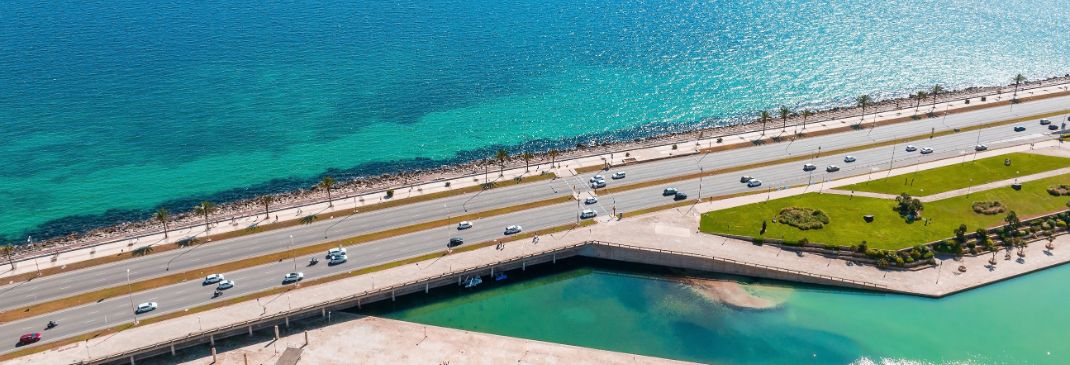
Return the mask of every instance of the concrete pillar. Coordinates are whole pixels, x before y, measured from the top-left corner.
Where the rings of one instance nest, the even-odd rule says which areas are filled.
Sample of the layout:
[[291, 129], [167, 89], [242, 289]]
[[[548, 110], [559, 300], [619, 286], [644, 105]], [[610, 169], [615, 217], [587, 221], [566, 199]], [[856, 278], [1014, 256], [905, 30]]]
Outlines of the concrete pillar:
[[556, 264], [556, 253], [554, 253], [552, 257], [552, 263], [555, 264]]
[[215, 345], [214, 340], [214, 335], [210, 335], [210, 344], [214, 349]]
[[130, 365], [136, 365], [135, 358], [134, 360], [134, 355], [130, 355], [129, 359], [130, 361]]
[[490, 272], [490, 276], [493, 277], [494, 275], [494, 269], [495, 268], [491, 267]]
[[329, 324], [331, 321], [331, 312], [328, 312], [327, 315], [327, 320]]
[[396, 299], [395, 295], [395, 291], [393, 290], [391, 290], [391, 297], [392, 301], [395, 301]]
[[524, 261], [522, 261], [522, 271], [526, 271], [526, 260]]
[[321, 317], [326, 317], [326, 308], [321, 308]]
[[289, 318], [287, 315], [286, 317], [284, 317], [285, 325], [288, 329], [290, 327]]
[[358, 307], [358, 309], [361, 309], [361, 300], [359, 297], [357, 301]]
[[253, 329], [251, 324], [249, 327], [248, 325], [248, 335], [251, 337], [253, 334]]
[[174, 345], [173, 342], [172, 342], [170, 346], [170, 351], [172, 356], [176, 356], [176, 350]]
[[274, 336], [275, 341], [278, 341], [280, 337], [279, 334], [279, 329], [278, 325], [275, 325], [274, 328], [274, 332], [275, 338]]
[[211, 350], [212, 362], [213, 364], [217, 363], [217, 352], [215, 347], [214, 346], [210, 348], [212, 349]]
[[429, 283], [425, 283], [425, 294], [428, 293], [429, 293]]

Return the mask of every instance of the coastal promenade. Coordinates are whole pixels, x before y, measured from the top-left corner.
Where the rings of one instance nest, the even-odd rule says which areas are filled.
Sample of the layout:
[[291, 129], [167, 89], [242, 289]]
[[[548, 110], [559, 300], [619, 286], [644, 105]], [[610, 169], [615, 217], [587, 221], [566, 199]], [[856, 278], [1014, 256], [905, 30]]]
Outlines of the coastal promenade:
[[[440, 194], [479, 185], [489, 181], [509, 181], [515, 178], [529, 177], [544, 173], [552, 173], [562, 177], [577, 175], [577, 170], [599, 166], [631, 164], [677, 156], [697, 154], [703, 149], [715, 147], [719, 149], [748, 146], [755, 140], [777, 136], [789, 136], [795, 133], [820, 134], [824, 131], [837, 130], [863, 121], [871, 126], [914, 115], [914, 108], [906, 108], [869, 114], [864, 118], [853, 117], [813, 122], [803, 127], [796, 124], [780, 129], [775, 122], [764, 132], [755, 131], [731, 135], [715, 135], [697, 139], [690, 143], [677, 143], [630, 149], [560, 160], [556, 164], [538, 163], [525, 168], [509, 168], [500, 175], [491, 168], [484, 174], [475, 174], [462, 177], [395, 188], [392, 201], [432, 194]], [[226, 217], [214, 217], [210, 230], [206, 231], [203, 223], [192, 223], [174, 227], [167, 238], [162, 232], [123, 234], [103, 236], [72, 246], [58, 246], [31, 253], [18, 254], [14, 264], [0, 268], [0, 278], [30, 273], [44, 269], [61, 267], [91, 259], [128, 252], [139, 247], [172, 243], [193, 238], [237, 232], [279, 221], [295, 220], [312, 215], [330, 219], [337, 212], [364, 207], [386, 201], [384, 190], [368, 193], [338, 197], [330, 203], [323, 201], [305, 205], [275, 208], [268, 213], [258, 212]], [[1006, 102], [1013, 93], [1007, 92], [988, 95], [985, 102], [974, 97], [968, 105], [960, 99], [924, 106], [929, 110], [944, 114], [965, 110], [973, 110]], [[1019, 97], [1039, 98], [1068, 92], [1065, 85], [1049, 85], [1021, 91]], [[1027, 102], [1013, 106], [997, 106], [1010, 112], [1017, 108], [1020, 112], [1007, 114], [1022, 115], [1021, 111], [1031, 110], [1030, 105], [1038, 102]], [[941, 128], [933, 126], [933, 131], [946, 131], [950, 126], [942, 122], [952, 117], [941, 117]], [[909, 122], [917, 125], [921, 121]]]
[[[239, 324], [288, 313], [356, 295], [390, 289], [386, 297], [378, 296], [380, 300], [389, 300], [394, 286], [478, 268], [485, 271], [489, 264], [529, 260], [547, 263], [547, 254], [579, 249], [578, 254], [596, 257], [690, 268], [728, 263], [754, 276], [837, 285], [934, 297], [943, 296], [1070, 261], [1070, 236], [1062, 235], [1055, 238], [1055, 250], [1048, 250], [1040, 245], [1031, 245], [1025, 248], [1026, 258], [1014, 261], [1003, 261], [994, 266], [987, 263], [988, 255], [955, 259], [938, 259], [935, 267], [907, 271], [884, 270], [814, 254], [787, 251], [771, 246], [756, 246], [749, 242], [696, 232], [700, 212], [742, 205], [815, 191], [811, 185], [684, 206], [543, 236], [538, 240], [524, 240], [506, 243], [501, 249], [487, 247], [467, 252], [456, 253], [375, 272], [334, 281], [327, 285], [302, 286], [282, 293], [109, 334], [60, 348], [15, 359], [11, 363], [69, 363], [116, 356], [140, 348]], [[836, 185], [855, 183], [866, 180], [865, 175], [837, 181]], [[913, 172], [912, 166], [889, 171], [891, 175]], [[930, 163], [929, 168], [956, 162], [952, 159]], [[1033, 146], [1044, 151], [1056, 151], [1051, 145]], [[420, 292], [411, 287], [399, 294]], [[377, 351], [392, 351], [388, 343]], [[955, 270], [959, 266], [967, 267], [965, 272]]]

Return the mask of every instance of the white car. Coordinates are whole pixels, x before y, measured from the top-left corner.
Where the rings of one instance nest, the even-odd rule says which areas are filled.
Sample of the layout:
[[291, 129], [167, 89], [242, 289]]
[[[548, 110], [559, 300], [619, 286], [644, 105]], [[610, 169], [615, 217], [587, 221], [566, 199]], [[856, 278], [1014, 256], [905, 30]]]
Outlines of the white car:
[[459, 223], [458, 222], [457, 229], [459, 230], [463, 230], [468, 229], [473, 227], [473, 225], [471, 222], [467, 221], [463, 221]]
[[504, 233], [507, 235], [516, 234], [522, 232], [523, 228], [519, 225], [511, 225], [507, 227], [506, 228]]
[[227, 289], [232, 288], [235, 286], [235, 282], [232, 280], [223, 280], [218, 284], [217, 289], [219, 290], [223, 290]]
[[747, 186], [750, 187], [757, 187], [762, 185], [762, 183], [760, 180], [756, 179], [751, 179], [747, 182]]
[[1047, 119], [1042, 119], [1039, 121], [1040, 125], [1047, 125], [1051, 124], [1051, 121]]
[[152, 311], [158, 308], [158, 303], [156, 302], [146, 302], [144, 303], [138, 304], [136, 308], [135, 313], [139, 313], [138, 314], [147, 312]]
[[852, 156], [848, 155], [844, 157], [844, 162], [847, 163], [855, 162], [856, 160], [856, 158]]
[[594, 175], [592, 178], [592, 180], [605, 180], [605, 177], [602, 175]]
[[340, 255], [345, 255], [347, 251], [346, 248], [332, 248], [328, 250], [326, 257], [329, 258]]
[[806, 163], [803, 167], [803, 171], [813, 171], [817, 169], [816, 165], [810, 163]]
[[616, 172], [610, 177], [613, 179], [622, 179], [626, 177], [626, 173], [624, 172]]
[[830, 165], [826, 167], [826, 172], [836, 172], [840, 170], [840, 169], [838, 166], [834, 165]]
[[346, 254], [342, 253], [344, 254], [335, 255], [330, 257], [329, 260], [328, 264], [330, 265], [334, 265], [343, 263], [347, 262], [348, 258]]
[[906, 152], [913, 152], [917, 150], [917, 147], [913, 145], [909, 145], [905, 147]]
[[204, 279], [203, 284], [203, 285], [207, 285], [216, 283], [225, 280], [224, 275], [220, 274], [211, 274]]
[[602, 188], [606, 187], [606, 182], [603, 180], [598, 180], [590, 183], [591, 188], [597, 189], [598, 188]]
[[589, 197], [585, 199], [584, 204], [588, 205], [595, 204], [599, 201], [598, 200], [597, 197]]
[[929, 154], [933, 152], [933, 149], [931, 148], [925, 147], [927, 148], [922, 148], [920, 152], [922, 154]]
[[302, 280], [303, 280], [303, 272], [292, 272], [287, 274], [286, 274], [283, 279], [283, 283], [294, 282]]
[[597, 212], [591, 209], [586, 209], [581, 212], [580, 217], [581, 219], [585, 219], [592, 218], [596, 216], [597, 216]]

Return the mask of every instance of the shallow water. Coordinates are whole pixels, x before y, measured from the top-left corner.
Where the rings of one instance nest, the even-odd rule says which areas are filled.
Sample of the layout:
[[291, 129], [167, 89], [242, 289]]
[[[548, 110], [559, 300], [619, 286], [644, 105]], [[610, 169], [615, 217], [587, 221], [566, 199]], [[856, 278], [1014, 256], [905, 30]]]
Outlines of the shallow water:
[[656, 126], [690, 123], [706, 117], [730, 117], [782, 105], [816, 107], [846, 102], [864, 92], [882, 96], [901, 95], [939, 82], [951, 87], [1007, 83], [1016, 72], [1035, 78], [1070, 72], [1070, 25], [1062, 14], [1069, 1], [992, 2], [982, 1], [827, 2], [803, 0], [783, 2], [583, 1], [348, 1], [244, 3], [225, 1], [82, 2], [0, 1], [0, 155], [0, 237], [25, 241], [25, 235], [48, 236], [147, 215], [156, 205], [185, 210], [201, 198], [220, 201], [309, 186], [324, 172], [345, 177], [437, 164], [457, 158], [469, 158], [499, 145], [543, 147], [563, 138], [621, 131], [626, 138], [649, 133]]
[[418, 294], [395, 303], [367, 309], [367, 313], [420, 323], [617, 351], [717, 364], [843, 364], [855, 363], [934, 364], [1064, 364], [1070, 362], [1070, 347], [1063, 338], [1070, 323], [1070, 312], [1064, 308], [1070, 293], [1061, 289], [1070, 275], [1070, 266], [1059, 267], [942, 299], [868, 293], [823, 287], [743, 280], [756, 294], [788, 299], [773, 310], [741, 310], [708, 300], [677, 281], [663, 279], [666, 272], [656, 268], [637, 268], [599, 261], [561, 264], [562, 271], [550, 272], [498, 286], [487, 285], [470, 293], [452, 287], [430, 296]]

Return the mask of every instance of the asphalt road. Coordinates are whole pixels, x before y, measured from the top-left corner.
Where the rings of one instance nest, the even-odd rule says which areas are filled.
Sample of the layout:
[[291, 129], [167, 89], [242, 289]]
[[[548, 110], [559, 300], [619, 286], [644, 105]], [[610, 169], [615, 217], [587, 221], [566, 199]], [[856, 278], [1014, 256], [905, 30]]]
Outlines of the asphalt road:
[[[477, 211], [570, 194], [574, 185], [584, 197], [591, 195], [584, 182], [591, 174], [520, 185], [398, 207], [238, 238], [224, 242], [173, 251], [0, 287], [0, 308], [6, 309], [125, 282], [127, 268], [134, 281], [174, 272], [186, 271], [239, 258], [286, 250], [292, 234], [295, 245], [302, 246], [465, 213], [464, 209]], [[902, 145], [851, 152], [859, 161], [844, 164], [842, 155], [822, 155], [811, 160], [819, 169], [812, 173], [802, 172], [802, 162], [780, 164], [737, 173], [701, 178], [702, 196], [723, 195], [749, 190], [739, 182], [739, 175], [751, 175], [766, 182], [759, 190], [871, 173], [878, 169], [956, 156], [970, 157], [977, 139], [993, 148], [1051, 138], [1036, 122], [1026, 122], [1027, 131], [1016, 133], [1008, 126], [911, 142], [919, 147], [932, 147], [936, 153], [923, 156], [917, 152], [905, 153]], [[623, 181], [610, 180], [610, 184], [630, 183], [694, 172], [699, 169], [723, 168], [803, 154], [814, 155], [820, 146], [825, 151], [906, 136], [967, 126], [973, 124], [1054, 110], [1070, 104], [1070, 97], [1015, 105], [1013, 113], [1008, 109], [950, 115], [946, 120], [934, 119], [805, 139], [792, 143], [768, 144], [702, 156], [690, 156], [625, 167], [628, 177]], [[461, 235], [470, 243], [502, 237], [505, 225], [520, 224], [529, 230], [556, 226], [576, 221], [577, 203], [565, 203], [475, 221], [475, 228], [461, 232], [450, 226], [391, 238], [350, 247], [350, 263], [329, 267], [323, 259], [319, 265], [307, 267], [309, 257], [298, 258], [295, 263], [307, 279], [396, 260], [443, 249], [449, 237]], [[197, 273], [197, 280], [78, 307], [0, 325], [0, 338], [12, 339], [0, 351], [11, 350], [20, 334], [39, 331], [45, 334], [44, 342], [117, 324], [133, 319], [132, 302], [157, 301], [161, 308], [145, 316], [152, 316], [210, 302], [214, 286], [201, 286], [199, 278], [211, 273]], [[294, 270], [295, 261], [287, 261], [224, 274], [238, 283], [223, 296], [241, 295], [281, 285], [282, 274]], [[663, 197], [659, 186], [602, 196], [599, 203], [579, 209], [596, 209], [600, 215], [597, 219], [606, 219], [614, 206], [619, 213], [671, 203], [671, 197]], [[698, 198], [700, 179], [672, 184], [692, 198]], [[47, 320], [57, 320], [62, 324], [54, 330], [42, 331]], [[833, 173], [824, 173], [827, 164], [837, 164], [843, 170]]]

